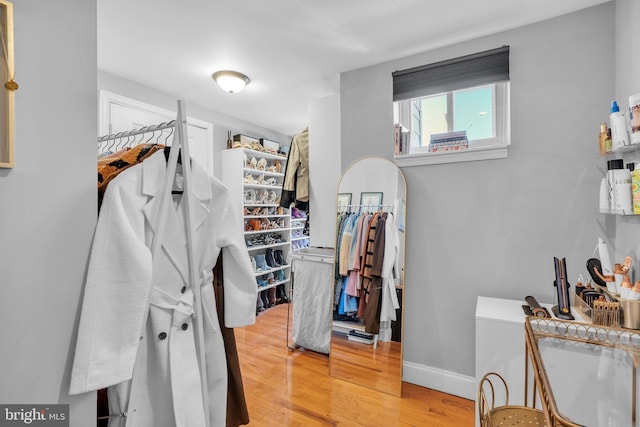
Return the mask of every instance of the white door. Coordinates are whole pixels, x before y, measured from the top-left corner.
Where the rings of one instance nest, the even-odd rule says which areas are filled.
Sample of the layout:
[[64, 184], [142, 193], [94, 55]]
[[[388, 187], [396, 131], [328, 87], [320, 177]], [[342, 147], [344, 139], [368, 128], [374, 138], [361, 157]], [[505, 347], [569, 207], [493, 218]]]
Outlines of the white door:
[[[177, 113], [106, 91], [100, 91], [100, 122], [99, 126], [101, 135], [114, 134], [120, 132], [137, 129], [170, 121], [176, 118]], [[187, 130], [191, 157], [213, 177], [213, 124], [187, 117], [188, 126]], [[159, 131], [145, 137], [149, 140], [166, 145], [171, 145], [173, 129], [165, 129], [161, 135]]]

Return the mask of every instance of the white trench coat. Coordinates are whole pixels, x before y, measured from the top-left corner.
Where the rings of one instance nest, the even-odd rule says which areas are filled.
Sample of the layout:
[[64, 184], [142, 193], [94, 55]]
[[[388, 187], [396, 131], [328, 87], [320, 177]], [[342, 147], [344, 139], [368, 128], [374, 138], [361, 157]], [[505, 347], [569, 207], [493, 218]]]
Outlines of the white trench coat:
[[[162, 246], [153, 260], [150, 251], [166, 169], [165, 154], [161, 150], [141, 163], [124, 171], [110, 183], [105, 194], [92, 246], [71, 380], [70, 395], [108, 387], [111, 415], [126, 413], [126, 417], [112, 417], [109, 425], [130, 427], [197, 427], [205, 425], [205, 419], [200, 377], [195, 350], [196, 332], [193, 326], [194, 294], [189, 288], [186, 228], [182, 207], [183, 197], [169, 204]], [[216, 312], [212, 281], [212, 270], [222, 249], [225, 293], [225, 323], [227, 327], [240, 327], [255, 323], [256, 282], [244, 241], [239, 211], [225, 186], [192, 161], [193, 214], [195, 234], [194, 243], [204, 316], [204, 334], [211, 426], [225, 426], [226, 413], [227, 371], [224, 347]], [[150, 301], [148, 316], [145, 310], [148, 297]]]

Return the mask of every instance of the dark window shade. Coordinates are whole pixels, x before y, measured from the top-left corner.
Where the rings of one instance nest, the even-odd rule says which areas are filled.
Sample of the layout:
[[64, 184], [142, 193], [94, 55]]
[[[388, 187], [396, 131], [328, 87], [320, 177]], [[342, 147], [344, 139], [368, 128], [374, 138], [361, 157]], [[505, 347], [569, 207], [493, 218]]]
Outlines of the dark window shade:
[[509, 80], [509, 45], [499, 48], [447, 60], [431, 64], [393, 72], [393, 100], [398, 101], [426, 96], [492, 83]]

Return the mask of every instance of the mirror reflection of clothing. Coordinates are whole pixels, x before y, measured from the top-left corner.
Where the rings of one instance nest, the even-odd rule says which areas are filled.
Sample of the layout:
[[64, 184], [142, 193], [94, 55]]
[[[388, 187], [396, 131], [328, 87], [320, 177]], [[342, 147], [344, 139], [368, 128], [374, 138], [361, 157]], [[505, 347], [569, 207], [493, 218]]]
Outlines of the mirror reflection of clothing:
[[396, 321], [396, 310], [400, 308], [398, 297], [396, 290], [396, 284], [400, 278], [400, 263], [399, 259], [400, 243], [399, 232], [392, 213], [388, 213], [385, 223], [385, 238], [384, 257], [381, 270], [382, 284], [381, 309], [380, 312], [380, 322], [389, 321]]
[[[336, 310], [339, 315], [351, 315], [357, 319], [361, 319], [365, 327], [365, 332], [375, 334], [380, 333], [380, 321], [385, 320], [396, 320], [395, 309], [399, 307], [395, 286], [397, 277], [393, 274], [399, 272], [399, 237], [393, 214], [380, 211], [372, 214], [364, 213], [338, 213], [337, 221], [336, 279], [334, 301], [336, 301]], [[353, 297], [357, 298], [357, 310], [353, 312], [349, 310]]]

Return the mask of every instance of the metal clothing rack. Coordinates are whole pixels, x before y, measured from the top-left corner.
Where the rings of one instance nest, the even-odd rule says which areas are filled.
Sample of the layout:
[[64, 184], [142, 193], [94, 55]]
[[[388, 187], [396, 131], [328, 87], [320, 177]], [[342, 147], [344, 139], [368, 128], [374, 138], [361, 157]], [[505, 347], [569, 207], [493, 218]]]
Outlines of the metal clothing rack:
[[[347, 205], [342, 205], [338, 206], [338, 213], [342, 213], [348, 211], [352, 212], [355, 211], [351, 208], [356, 208], [360, 210], [363, 208], [369, 208], [377, 210], [384, 210], [393, 209], [394, 205], [392, 204], [376, 205], [378, 204], [351, 204]], [[351, 209], [345, 209], [349, 208]]]
[[[160, 124], [147, 126], [135, 129], [102, 136], [98, 137], [97, 142], [99, 152], [104, 152], [113, 147], [122, 148], [129, 146], [136, 145], [142, 142], [143, 140], [136, 142], [135, 137], [146, 134], [152, 133], [151, 140], [157, 131], [161, 131], [156, 139], [159, 139], [165, 129], [170, 129], [171, 131], [165, 138], [165, 146], [167, 140], [172, 136], [176, 127], [176, 120], [172, 120], [172, 121], [161, 123]], [[122, 139], [127, 138], [123, 145], [121, 143]]]
[[[172, 145], [168, 160], [163, 193], [159, 201], [159, 207], [156, 226], [157, 233], [153, 236], [151, 247], [151, 257], [158, 253], [163, 238], [166, 219], [168, 210], [171, 206], [171, 189], [175, 177], [180, 150], [183, 159], [190, 159], [189, 142], [187, 132], [187, 124], [186, 105], [184, 101], [177, 100], [177, 119], [168, 122], [123, 132], [102, 136], [97, 139], [98, 146], [104, 142], [133, 137], [143, 134], [154, 133], [159, 131], [161, 136], [164, 129], [171, 129], [171, 133], [165, 138], [165, 142], [173, 134]], [[210, 427], [209, 402], [204, 338], [204, 317], [203, 313], [201, 289], [198, 282], [199, 278], [196, 263], [198, 258], [194, 242], [195, 231], [193, 216], [193, 201], [191, 177], [191, 166], [189, 161], [183, 161], [182, 166], [182, 173], [184, 177], [184, 189], [183, 196], [185, 200], [184, 206], [187, 232], [187, 246], [189, 265], [189, 285], [193, 290], [195, 299], [194, 318], [193, 322], [196, 330], [196, 352], [201, 380], [202, 403], [204, 408], [206, 427]], [[149, 311], [151, 291], [147, 297], [145, 314]], [[139, 368], [137, 361], [134, 369]], [[145, 321], [143, 329], [147, 326]]]

